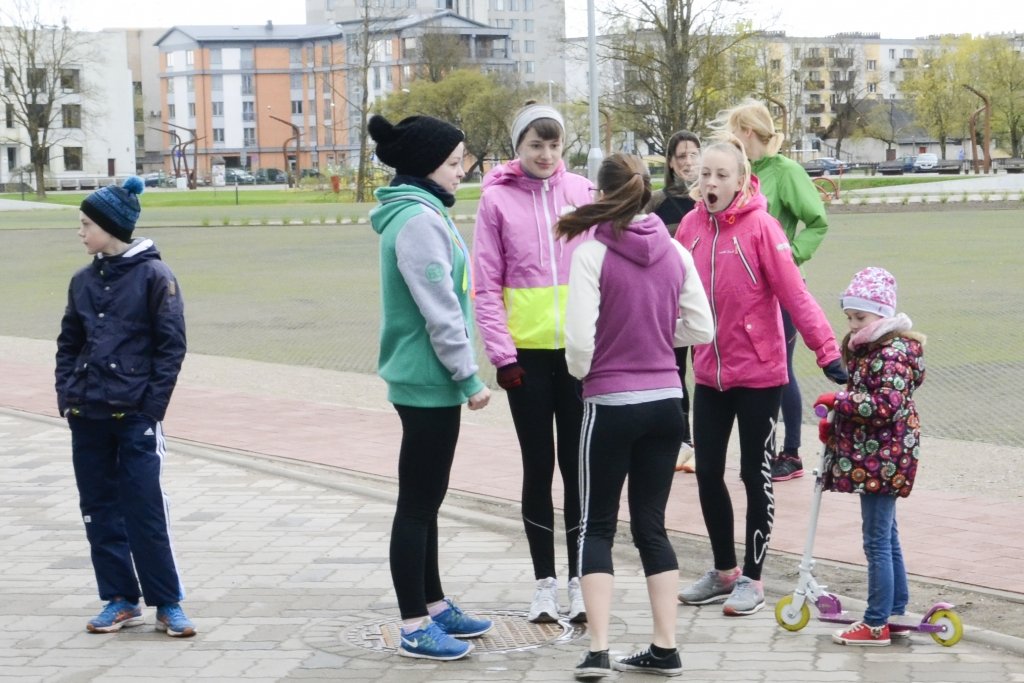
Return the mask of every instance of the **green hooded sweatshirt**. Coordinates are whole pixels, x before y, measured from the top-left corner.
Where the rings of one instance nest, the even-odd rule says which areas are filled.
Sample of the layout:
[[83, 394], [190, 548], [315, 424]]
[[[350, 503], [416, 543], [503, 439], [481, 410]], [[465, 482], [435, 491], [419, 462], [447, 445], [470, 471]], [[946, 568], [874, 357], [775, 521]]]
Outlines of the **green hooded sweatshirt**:
[[471, 290], [468, 249], [439, 199], [414, 185], [399, 185], [377, 189], [375, 195], [380, 204], [370, 212], [371, 227], [380, 235], [380, 268], [382, 307], [378, 372], [388, 385], [388, 400], [395, 404], [417, 407], [447, 407], [461, 404], [485, 387], [477, 375], [478, 368], [472, 336]]
[[[769, 213], [779, 221], [790, 243], [795, 262], [799, 266], [810, 259], [824, 238], [828, 228], [826, 209], [819, 193], [803, 168], [796, 162], [780, 154], [772, 154], [752, 162], [752, 170], [760, 182], [760, 189], [767, 199]], [[797, 232], [798, 222], [804, 222], [804, 229]]]

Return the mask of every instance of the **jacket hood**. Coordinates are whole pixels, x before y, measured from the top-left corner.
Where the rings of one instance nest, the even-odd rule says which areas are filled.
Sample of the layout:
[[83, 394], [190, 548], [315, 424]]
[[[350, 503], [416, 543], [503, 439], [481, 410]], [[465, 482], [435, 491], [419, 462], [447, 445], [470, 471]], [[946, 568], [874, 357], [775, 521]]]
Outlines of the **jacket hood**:
[[[753, 193], [749, 200], [740, 207], [741, 194], [737, 195], [726, 209], [718, 213], [715, 217], [720, 224], [732, 225], [743, 215], [758, 210], [768, 211], [768, 200], [760, 191], [760, 182], [756, 175], [751, 175], [751, 184]], [[695, 209], [703, 218], [703, 222], [707, 223], [711, 215], [704, 201], [697, 201]]]
[[105, 268], [116, 272], [120, 269], [128, 268], [145, 261], [152, 260], [160, 260], [161, 256], [152, 239], [146, 238], [136, 238], [131, 243], [128, 249], [119, 255], [113, 256], [98, 254], [94, 257], [93, 265], [98, 268]]
[[[540, 186], [545, 180], [529, 177], [522, 169], [520, 160], [516, 159], [507, 163], [497, 166], [487, 173], [482, 182], [482, 189], [495, 185], [513, 184], [527, 188]], [[547, 180], [551, 184], [557, 184], [566, 172], [564, 161], [560, 161], [556, 169]]]
[[372, 229], [379, 234], [383, 233], [393, 219], [401, 212], [409, 208], [410, 203], [415, 203], [444, 214], [444, 208], [440, 200], [422, 189], [409, 185], [399, 185], [378, 188], [374, 194], [380, 205], [371, 210], [369, 216]]
[[639, 265], [646, 266], [655, 263], [665, 256], [673, 247], [668, 233], [662, 220], [654, 214], [640, 214], [622, 231], [617, 236], [610, 222], [597, 225], [595, 232], [595, 238], [610, 250]]

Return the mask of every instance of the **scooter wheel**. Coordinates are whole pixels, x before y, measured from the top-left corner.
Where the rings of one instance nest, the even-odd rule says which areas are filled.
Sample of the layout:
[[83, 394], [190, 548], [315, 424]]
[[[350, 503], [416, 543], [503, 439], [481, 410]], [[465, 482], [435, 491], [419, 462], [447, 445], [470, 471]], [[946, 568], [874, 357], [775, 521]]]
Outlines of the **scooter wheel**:
[[775, 612], [775, 616], [778, 623], [783, 628], [789, 631], [794, 632], [801, 630], [808, 624], [810, 617], [810, 609], [805, 601], [798, 610], [793, 604], [793, 595], [789, 594], [780, 599], [776, 605]]
[[958, 643], [961, 639], [963, 635], [963, 627], [960, 617], [953, 611], [944, 609], [935, 611], [928, 620], [929, 624], [941, 626], [942, 630], [938, 632], [932, 632], [931, 635], [934, 640], [941, 645], [946, 647], [950, 647]]

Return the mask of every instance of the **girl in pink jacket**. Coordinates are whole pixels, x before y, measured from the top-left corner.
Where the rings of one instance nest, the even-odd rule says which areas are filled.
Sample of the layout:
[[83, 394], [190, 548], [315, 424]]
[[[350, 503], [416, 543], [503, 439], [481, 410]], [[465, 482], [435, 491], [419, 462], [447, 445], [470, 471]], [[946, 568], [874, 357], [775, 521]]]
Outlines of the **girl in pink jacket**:
[[[730, 616], [751, 615], [765, 606], [761, 573], [773, 525], [774, 503], [771, 472], [775, 428], [783, 386], [788, 382], [786, 350], [779, 304], [789, 312], [796, 327], [828, 377], [839, 384], [847, 380], [833, 331], [819, 305], [808, 291], [790, 253], [790, 245], [777, 220], [769, 214], [740, 142], [734, 138], [704, 148], [696, 197], [700, 200], [696, 208], [684, 217], [676, 237], [690, 250], [710, 302], [715, 328], [713, 342], [695, 347], [693, 367], [695, 380], [693, 426], [699, 497], [714, 556], [714, 568], [678, 594], [681, 603], [698, 605], [724, 601], [723, 612]], [[725, 477], [727, 447], [734, 420], [739, 425], [740, 473], [747, 496], [745, 555], [742, 571], [737, 565], [733, 531], [733, 512]]]
[[523, 474], [521, 509], [537, 582], [528, 617], [531, 622], [553, 622], [559, 620], [552, 484], [556, 460], [562, 477], [564, 522], [569, 563], [569, 619], [575, 623], [587, 620], [577, 573], [577, 552], [580, 512], [578, 474], [579, 437], [583, 411], [579, 382], [568, 373], [565, 357], [565, 308], [571, 257], [576, 247], [590, 236], [590, 232], [570, 242], [556, 235], [554, 227], [560, 217], [593, 200], [593, 186], [587, 178], [566, 172], [562, 158], [564, 123], [558, 111], [546, 105], [528, 104], [513, 120], [512, 140], [518, 159], [493, 169], [485, 178], [475, 226], [473, 256], [475, 296], [474, 312], [488, 358], [497, 369], [497, 381], [506, 391], [522, 454]]

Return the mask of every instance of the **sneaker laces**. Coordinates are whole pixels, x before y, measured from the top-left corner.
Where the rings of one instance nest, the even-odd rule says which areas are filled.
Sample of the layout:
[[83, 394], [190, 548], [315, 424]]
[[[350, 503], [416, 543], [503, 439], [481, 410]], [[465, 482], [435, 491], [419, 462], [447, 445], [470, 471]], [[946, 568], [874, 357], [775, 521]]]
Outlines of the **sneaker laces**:
[[119, 613], [127, 609], [131, 609], [131, 605], [126, 601], [110, 601], [107, 604], [96, 618], [96, 620], [105, 620], [114, 621]]
[[164, 606], [161, 611], [164, 618], [169, 622], [174, 622], [180, 620], [187, 621], [187, 619], [182, 608], [177, 604]]

